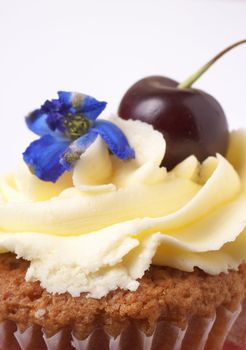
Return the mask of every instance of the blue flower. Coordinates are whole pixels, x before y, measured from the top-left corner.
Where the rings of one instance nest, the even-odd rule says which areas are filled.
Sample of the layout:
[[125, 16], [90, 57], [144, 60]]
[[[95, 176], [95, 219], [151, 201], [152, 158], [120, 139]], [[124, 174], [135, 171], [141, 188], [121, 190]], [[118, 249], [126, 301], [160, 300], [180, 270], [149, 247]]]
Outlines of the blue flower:
[[24, 160], [35, 175], [42, 180], [47, 181], [55, 182], [64, 172], [72, 169], [74, 164], [99, 135], [107, 145], [110, 151], [119, 158], [123, 160], [130, 159], [135, 157], [134, 151], [130, 146], [124, 133], [113, 123], [103, 119], [97, 120], [97, 118], [106, 106], [106, 102], [101, 102], [90, 96], [71, 92], [60, 91], [58, 94], [58, 99], [48, 100], [42, 105], [40, 109], [36, 109], [26, 117], [26, 123], [30, 130], [41, 137], [30, 144], [23, 154]]

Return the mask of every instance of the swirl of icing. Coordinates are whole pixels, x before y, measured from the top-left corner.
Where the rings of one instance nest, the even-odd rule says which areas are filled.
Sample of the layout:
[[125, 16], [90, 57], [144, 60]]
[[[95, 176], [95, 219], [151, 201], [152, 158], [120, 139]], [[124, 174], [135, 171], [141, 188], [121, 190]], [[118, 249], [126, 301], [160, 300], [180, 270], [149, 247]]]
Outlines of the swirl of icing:
[[126, 121], [114, 116], [107, 118], [115, 123], [122, 129], [136, 153], [136, 159], [123, 162], [110, 154], [99, 137], [77, 163], [72, 173], [66, 173], [54, 184], [41, 181], [31, 174], [23, 163], [15, 172], [0, 178], [0, 246], [1, 252], [11, 251], [31, 262], [26, 275], [26, 280], [39, 280], [42, 286], [50, 292], [62, 293], [67, 291], [75, 297], [84, 292], [98, 299], [118, 287], [131, 290], [137, 290], [139, 280], [152, 263], [191, 272], [196, 266], [208, 273], [215, 274], [237, 268], [246, 256], [246, 130], [232, 131], [229, 151], [226, 159], [218, 154], [214, 157], [209, 157], [201, 165], [194, 156], [189, 157], [169, 172], [160, 167], [165, 151], [165, 141], [160, 133], [147, 124], [139, 121]]

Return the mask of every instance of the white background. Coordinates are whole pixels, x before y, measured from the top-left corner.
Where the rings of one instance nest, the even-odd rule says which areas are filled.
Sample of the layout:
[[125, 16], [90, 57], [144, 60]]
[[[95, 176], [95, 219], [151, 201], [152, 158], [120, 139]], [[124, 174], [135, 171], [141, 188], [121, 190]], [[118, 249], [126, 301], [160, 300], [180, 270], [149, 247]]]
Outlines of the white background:
[[[182, 80], [192, 73], [221, 49], [235, 41], [246, 38], [246, 1], [233, 0], [78, 0], [0, 0], [0, 161], [0, 170], [6, 170], [17, 162], [25, 148], [35, 136], [25, 128], [24, 117], [30, 110], [39, 107], [46, 98], [55, 98], [57, 90], [70, 90], [84, 92], [109, 102], [108, 111], [115, 111], [122, 94], [135, 81], [147, 75], [161, 74]], [[230, 53], [212, 68], [196, 85], [217, 97], [226, 112], [231, 128], [246, 126], [246, 45]]]

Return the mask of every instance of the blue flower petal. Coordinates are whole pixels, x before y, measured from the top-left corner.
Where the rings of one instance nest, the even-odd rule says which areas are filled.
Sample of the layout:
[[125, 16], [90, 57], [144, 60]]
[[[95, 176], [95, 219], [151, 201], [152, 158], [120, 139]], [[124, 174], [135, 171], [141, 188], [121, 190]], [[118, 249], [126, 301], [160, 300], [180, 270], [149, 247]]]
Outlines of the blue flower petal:
[[47, 123], [50, 129], [55, 132], [55, 131], [64, 134], [65, 130], [64, 121], [64, 117], [61, 113], [51, 111], [53, 112], [50, 112], [47, 118]]
[[135, 152], [130, 146], [126, 137], [120, 128], [111, 122], [104, 120], [97, 120], [94, 125], [92, 129], [100, 135], [104, 141], [108, 146], [111, 152], [117, 156], [119, 158], [123, 160], [134, 158], [135, 158]]
[[[126, 159], [134, 156], [134, 152], [130, 147], [123, 133], [116, 127], [98, 123], [94, 126], [95, 121], [99, 115], [106, 107], [106, 102], [101, 102], [90, 96], [82, 94], [63, 91], [58, 91], [58, 99], [47, 100], [41, 107], [33, 112], [26, 118], [26, 122], [29, 128], [35, 133], [42, 137], [38, 140], [32, 142], [23, 154], [23, 158], [35, 175], [42, 180], [56, 182], [63, 172], [72, 168], [76, 160], [78, 160], [83, 152], [89, 147], [96, 138], [99, 133], [112, 151], [122, 159]], [[116, 131], [118, 135], [113, 135]]]
[[29, 129], [36, 134], [42, 136], [47, 134], [51, 134], [52, 132], [47, 123], [47, 114], [43, 113], [39, 108], [31, 113], [26, 117], [26, 123]]
[[84, 116], [93, 121], [94, 121], [105, 108], [107, 104], [106, 102], [97, 100], [93, 97], [81, 93], [60, 91], [58, 93], [60, 103], [64, 103], [66, 106], [70, 106], [70, 112], [76, 112], [80, 113]]
[[59, 101], [67, 106], [71, 107], [70, 112], [74, 108], [76, 112], [80, 113], [84, 116], [93, 121], [98, 117], [105, 108], [107, 104], [106, 102], [97, 100], [93, 97], [80, 93], [74, 92], [58, 91]]
[[73, 92], [62, 91], [58, 91], [58, 93], [59, 101], [65, 104], [66, 105], [71, 105], [72, 101], [72, 98], [74, 94]]
[[33, 173], [39, 178], [45, 181], [55, 182], [66, 170], [60, 162], [60, 160], [68, 146], [70, 142], [66, 140], [59, 139], [53, 136], [49, 135], [45, 135], [38, 140], [32, 142], [23, 154], [23, 158]]
[[52, 101], [48, 100], [41, 106], [41, 111], [43, 111], [43, 113], [47, 115], [47, 120], [46, 120], [49, 127], [52, 131], [59, 131], [62, 133], [66, 132], [65, 131], [64, 122], [64, 116], [68, 113], [70, 105], [65, 105], [64, 103], [57, 99], [53, 99], [51, 100]]
[[62, 157], [60, 162], [65, 169], [69, 171], [72, 167], [75, 161], [77, 161], [80, 157], [86, 150], [95, 140], [96, 139], [98, 134], [92, 129], [89, 129], [88, 133], [87, 133], [74, 141], [70, 145], [66, 150], [63, 156]]
[[107, 103], [103, 101], [99, 101], [92, 97], [87, 95], [86, 94], [84, 98], [81, 102], [81, 104], [80, 109], [82, 114], [89, 119], [93, 121], [95, 121], [105, 108], [107, 104]]

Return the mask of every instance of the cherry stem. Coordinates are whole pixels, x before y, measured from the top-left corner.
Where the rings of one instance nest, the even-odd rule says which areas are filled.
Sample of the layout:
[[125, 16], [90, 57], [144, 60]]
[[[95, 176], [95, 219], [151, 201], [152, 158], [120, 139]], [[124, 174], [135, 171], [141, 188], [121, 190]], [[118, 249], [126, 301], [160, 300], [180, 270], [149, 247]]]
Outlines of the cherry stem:
[[178, 88], [183, 89], [192, 87], [192, 86], [208, 69], [218, 60], [225, 54], [230, 51], [236, 47], [246, 43], [246, 39], [239, 41], [231, 45], [222, 51], [213, 58], [202, 67], [194, 74], [192, 75], [187, 79], [178, 85]]

